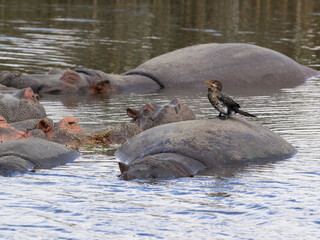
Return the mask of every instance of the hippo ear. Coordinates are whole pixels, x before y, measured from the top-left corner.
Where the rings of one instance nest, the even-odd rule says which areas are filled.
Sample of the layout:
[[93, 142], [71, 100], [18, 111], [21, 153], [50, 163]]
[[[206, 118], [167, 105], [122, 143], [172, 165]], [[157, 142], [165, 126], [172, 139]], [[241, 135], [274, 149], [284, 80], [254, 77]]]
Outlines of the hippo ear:
[[39, 102], [40, 98], [40, 95], [38, 94], [34, 94], [35, 100], [36, 98]]
[[134, 109], [130, 108], [127, 108], [127, 115], [132, 118], [134, 119], [138, 117], [138, 111]]
[[41, 130], [45, 133], [46, 133], [51, 130], [52, 130], [52, 126], [50, 126], [50, 122], [49, 120], [44, 118], [44, 119], [39, 120], [37, 127], [37, 128]]
[[121, 173], [122, 174], [127, 171], [129, 170], [130, 166], [124, 163], [120, 162], [118, 162], [120, 171]]

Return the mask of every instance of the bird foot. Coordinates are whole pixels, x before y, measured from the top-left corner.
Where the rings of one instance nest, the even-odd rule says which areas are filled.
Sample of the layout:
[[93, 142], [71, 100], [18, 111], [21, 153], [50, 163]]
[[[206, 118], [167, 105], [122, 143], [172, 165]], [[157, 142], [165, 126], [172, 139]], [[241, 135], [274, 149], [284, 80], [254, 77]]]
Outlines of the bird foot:
[[217, 117], [221, 120], [227, 120], [228, 116], [224, 115], [220, 115]]

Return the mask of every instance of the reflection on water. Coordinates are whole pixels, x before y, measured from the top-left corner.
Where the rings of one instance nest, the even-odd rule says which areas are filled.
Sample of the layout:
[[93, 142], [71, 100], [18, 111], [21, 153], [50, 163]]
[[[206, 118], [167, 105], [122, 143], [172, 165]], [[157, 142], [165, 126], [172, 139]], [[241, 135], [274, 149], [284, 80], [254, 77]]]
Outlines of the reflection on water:
[[[255, 94], [240, 91], [230, 93], [245, 110], [258, 116], [255, 120], [281, 135], [297, 148], [299, 154], [288, 160], [260, 165], [254, 165], [214, 170], [210, 174], [187, 178], [168, 180], [126, 182], [118, 179], [119, 170], [111, 149], [88, 149], [79, 160], [68, 165], [9, 178], [1, 178], [0, 203], [0, 238], [12, 239], [116, 239], [121, 238], [160, 239], [314, 239], [320, 235], [319, 202], [320, 138], [319, 115], [320, 79], [313, 79], [294, 88]], [[152, 1], [51, 1], [35, 0], [27, 1], [11, 0], [0, 2], [0, 70], [19, 70], [30, 73], [42, 73], [53, 67], [65, 68], [83, 66], [110, 72], [120, 73], [128, 70], [153, 57], [171, 50], [194, 44], [210, 42], [240, 42], [253, 43], [280, 51], [302, 63], [320, 70], [320, 6], [316, 0], [244, 1]], [[124, 95], [102, 96], [44, 96], [42, 100], [49, 116], [56, 121], [68, 115], [75, 115], [82, 124], [112, 124], [129, 121], [125, 111], [127, 107], [139, 108], [150, 100], [165, 104], [177, 96], [192, 107], [200, 120], [218, 114], [207, 100], [206, 91], [172, 91], [163, 89], [153, 93], [133, 93]]]
[[249, 1], [187, 1], [180, 3], [173, 1], [159, 2], [97, 1], [53, 1], [33, 0], [27, 2], [13, 0], [4, 2], [0, 7], [0, 56], [0, 70], [17, 69], [30, 73], [42, 73], [50, 68], [57, 67], [63, 68], [83, 66], [109, 72], [119, 73], [127, 71], [153, 57], [172, 50], [194, 44], [212, 42], [239, 42], [252, 43], [279, 51], [302, 63], [319, 69], [319, 58], [320, 7], [317, 0]]

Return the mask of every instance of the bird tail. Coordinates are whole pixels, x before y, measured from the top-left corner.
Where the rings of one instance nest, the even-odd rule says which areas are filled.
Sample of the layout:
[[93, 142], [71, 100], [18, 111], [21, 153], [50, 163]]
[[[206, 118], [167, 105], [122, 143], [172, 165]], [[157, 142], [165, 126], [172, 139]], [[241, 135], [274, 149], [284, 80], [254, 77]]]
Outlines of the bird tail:
[[256, 116], [247, 112], [243, 111], [239, 109], [238, 108], [237, 113], [238, 113], [244, 116], [252, 117], [256, 117]]

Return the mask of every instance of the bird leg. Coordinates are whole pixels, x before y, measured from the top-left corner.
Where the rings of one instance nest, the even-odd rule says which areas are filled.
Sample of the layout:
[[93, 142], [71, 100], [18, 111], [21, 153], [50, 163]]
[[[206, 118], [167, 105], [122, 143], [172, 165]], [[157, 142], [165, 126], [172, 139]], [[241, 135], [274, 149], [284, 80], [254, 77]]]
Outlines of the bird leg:
[[220, 112], [218, 116], [219, 119], [222, 120], [226, 120], [228, 117], [228, 115], [225, 115]]

